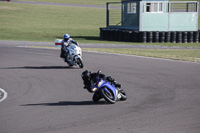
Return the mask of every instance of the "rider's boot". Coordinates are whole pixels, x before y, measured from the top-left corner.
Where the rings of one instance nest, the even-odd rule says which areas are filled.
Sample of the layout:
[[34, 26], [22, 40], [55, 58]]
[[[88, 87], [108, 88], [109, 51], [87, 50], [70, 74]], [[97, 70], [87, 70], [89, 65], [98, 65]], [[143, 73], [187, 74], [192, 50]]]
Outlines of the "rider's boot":
[[60, 57], [60, 58], [64, 58], [64, 54], [61, 50]]
[[95, 92], [92, 98], [93, 100], [93, 102], [98, 102], [102, 97], [98, 94]]
[[64, 61], [67, 62], [68, 62], [67, 58], [64, 58]]

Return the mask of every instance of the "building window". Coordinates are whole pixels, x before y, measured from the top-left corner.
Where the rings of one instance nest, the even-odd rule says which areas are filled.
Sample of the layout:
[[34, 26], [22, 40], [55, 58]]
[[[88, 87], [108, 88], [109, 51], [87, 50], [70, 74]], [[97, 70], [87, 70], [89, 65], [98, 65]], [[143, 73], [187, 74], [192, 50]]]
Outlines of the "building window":
[[163, 3], [159, 3], [159, 12], [163, 12]]
[[146, 12], [163, 12], [163, 3], [159, 2], [154, 2], [150, 3], [146, 3]]
[[152, 3], [152, 8], [151, 12], [158, 12], [158, 3]]
[[129, 2], [128, 4], [127, 13], [136, 13], [136, 3], [132, 2]]
[[151, 12], [151, 3], [146, 3], [146, 12]]

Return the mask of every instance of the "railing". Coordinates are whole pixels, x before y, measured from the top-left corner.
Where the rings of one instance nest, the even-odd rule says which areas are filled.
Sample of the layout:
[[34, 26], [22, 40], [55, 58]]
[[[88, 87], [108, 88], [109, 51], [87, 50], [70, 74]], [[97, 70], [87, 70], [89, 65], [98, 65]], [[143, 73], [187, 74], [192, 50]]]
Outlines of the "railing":
[[187, 1], [183, 2], [169, 2], [169, 8], [170, 6], [169, 11], [170, 12], [197, 12], [198, 7], [198, 3], [193, 1]]
[[121, 2], [109, 2], [111, 3], [107, 3], [107, 27], [110, 26], [121, 26], [121, 18], [122, 6]]
[[[143, 5], [137, 7], [143, 8], [139, 10], [145, 13], [193, 13], [198, 12], [199, 3], [195, 1], [163, 1], [140, 1], [140, 3], [138, 2], [137, 4]], [[127, 6], [126, 8], [124, 3], [126, 3], [127, 2], [108, 2], [107, 5], [107, 10], [106, 23], [107, 27], [114, 28], [123, 27], [128, 27], [129, 25], [127, 18], [127, 16], [130, 18], [128, 19], [131, 19], [130, 14], [129, 14], [127, 12]], [[133, 3], [133, 1], [128, 1], [127, 3]], [[136, 13], [140, 16], [139, 12]], [[137, 21], [139, 20], [135, 20], [133, 21]], [[128, 15], [125, 14], [127, 13], [128, 14]], [[126, 22], [128, 23], [123, 23]]]

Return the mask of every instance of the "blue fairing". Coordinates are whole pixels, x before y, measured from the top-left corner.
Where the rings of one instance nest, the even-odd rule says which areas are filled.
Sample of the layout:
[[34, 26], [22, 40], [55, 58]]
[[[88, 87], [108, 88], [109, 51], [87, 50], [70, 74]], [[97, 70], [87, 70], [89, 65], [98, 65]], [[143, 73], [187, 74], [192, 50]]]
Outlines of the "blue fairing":
[[[117, 98], [117, 94], [115, 86], [110, 84], [109, 82], [105, 82], [103, 79], [103, 82], [101, 86], [100, 87], [100, 88], [105, 87], [108, 89], [109, 89], [113, 92], [114, 92], [115, 97], [115, 101]], [[106, 88], [105, 91], [107, 91]]]

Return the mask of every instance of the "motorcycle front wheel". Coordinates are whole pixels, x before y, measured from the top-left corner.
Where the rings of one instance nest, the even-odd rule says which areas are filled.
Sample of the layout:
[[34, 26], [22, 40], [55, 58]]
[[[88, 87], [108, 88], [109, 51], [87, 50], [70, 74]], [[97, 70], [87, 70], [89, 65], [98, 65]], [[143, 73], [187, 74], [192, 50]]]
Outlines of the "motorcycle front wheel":
[[79, 58], [77, 58], [77, 63], [81, 69], [82, 68], [84, 67], [82, 60]]
[[120, 94], [121, 96], [120, 100], [122, 100], [122, 101], [127, 99], [127, 98], [126, 94], [124, 90], [120, 90]]
[[112, 104], [114, 104], [116, 102], [114, 93], [109, 89], [108, 90], [105, 86], [105, 88], [101, 88], [100, 91], [102, 95], [103, 98], [108, 102]]

